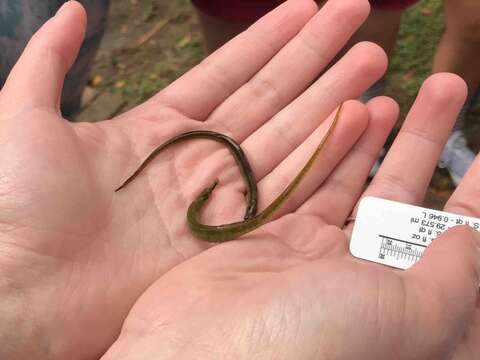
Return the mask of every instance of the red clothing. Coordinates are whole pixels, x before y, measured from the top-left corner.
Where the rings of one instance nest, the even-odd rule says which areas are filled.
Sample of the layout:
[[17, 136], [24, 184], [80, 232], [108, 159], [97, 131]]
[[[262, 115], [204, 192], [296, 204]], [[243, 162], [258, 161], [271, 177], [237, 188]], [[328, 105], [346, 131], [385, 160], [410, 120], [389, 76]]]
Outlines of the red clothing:
[[225, 20], [235, 22], [253, 22], [284, 2], [284, 0], [192, 0], [193, 4], [202, 11], [212, 16], [224, 19]]
[[[202, 11], [212, 16], [224, 19], [225, 20], [235, 22], [253, 22], [284, 2], [284, 0], [192, 0], [193, 3]], [[387, 10], [399, 10], [404, 9], [418, 1], [419, 0], [370, 0], [372, 7]]]
[[388, 10], [403, 10], [417, 2], [419, 0], [370, 0], [371, 6], [375, 8], [378, 8]]

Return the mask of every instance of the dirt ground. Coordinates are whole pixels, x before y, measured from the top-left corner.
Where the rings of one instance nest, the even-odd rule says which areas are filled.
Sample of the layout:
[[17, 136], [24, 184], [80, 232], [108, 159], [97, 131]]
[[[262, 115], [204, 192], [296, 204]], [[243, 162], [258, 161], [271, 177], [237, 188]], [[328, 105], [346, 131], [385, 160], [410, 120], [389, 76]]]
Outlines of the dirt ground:
[[[108, 118], [126, 110], [147, 99], [200, 61], [203, 55], [200, 29], [189, 0], [114, 0], [112, 4], [108, 29], [106, 33], [93, 70], [88, 88], [85, 93], [83, 110], [77, 117], [76, 121], [95, 121]], [[395, 57], [391, 61], [390, 68], [388, 73], [386, 94], [396, 99], [401, 106], [402, 120], [412, 103], [421, 83], [429, 74], [436, 44], [441, 35], [443, 28], [441, 0], [423, 0], [404, 14]], [[425, 203], [428, 207], [441, 208], [454, 188], [448, 177], [443, 171], [437, 171], [433, 178]], [[470, 115], [467, 127], [467, 134], [473, 148], [479, 150], [480, 122], [475, 123], [472, 119], [480, 116], [480, 110], [477, 106]]]
[[200, 61], [203, 56], [200, 31], [189, 0], [117, 0], [112, 2], [108, 27], [98, 53], [96, 63], [91, 75], [89, 86], [84, 97], [84, 108], [76, 121], [97, 121], [126, 110], [147, 99]]

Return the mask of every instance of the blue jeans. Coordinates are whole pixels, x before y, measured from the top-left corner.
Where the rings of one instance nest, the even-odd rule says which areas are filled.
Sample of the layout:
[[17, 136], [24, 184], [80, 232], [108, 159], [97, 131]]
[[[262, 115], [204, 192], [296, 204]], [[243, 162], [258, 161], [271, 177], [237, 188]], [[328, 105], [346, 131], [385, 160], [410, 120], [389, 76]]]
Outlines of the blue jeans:
[[[65, 0], [0, 0], [0, 87], [4, 84], [7, 77], [34, 32], [38, 30], [44, 22], [54, 15]], [[83, 90], [88, 80], [90, 70], [94, 62], [96, 53], [105, 30], [110, 0], [78, 0], [86, 9], [88, 16], [88, 26], [85, 40], [75, 63], [67, 75], [62, 98], [62, 112], [66, 116], [75, 112], [79, 109]]]

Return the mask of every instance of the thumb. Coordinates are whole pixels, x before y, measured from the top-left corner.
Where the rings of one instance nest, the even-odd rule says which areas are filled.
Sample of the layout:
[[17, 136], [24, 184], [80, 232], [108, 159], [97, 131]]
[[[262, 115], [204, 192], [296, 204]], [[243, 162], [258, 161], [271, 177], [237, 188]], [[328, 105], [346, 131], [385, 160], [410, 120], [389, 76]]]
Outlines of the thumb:
[[1, 101], [3, 110], [15, 112], [26, 107], [41, 107], [58, 109], [64, 80], [66, 74], [76, 58], [85, 34], [86, 24], [86, 14], [81, 4], [76, 1], [67, 1], [57, 13], [57, 14], [43, 25], [32, 38], [15, 66], [12, 70], [2, 91]]
[[415, 278], [426, 290], [430, 298], [424, 300], [436, 302], [445, 314], [439, 314], [442, 319], [445, 315], [450, 321], [450, 326], [459, 330], [464, 328], [471, 320], [479, 296], [480, 272], [480, 233], [467, 226], [457, 226], [447, 231], [432, 242], [425, 252], [422, 259], [414, 266], [406, 271], [405, 275]]

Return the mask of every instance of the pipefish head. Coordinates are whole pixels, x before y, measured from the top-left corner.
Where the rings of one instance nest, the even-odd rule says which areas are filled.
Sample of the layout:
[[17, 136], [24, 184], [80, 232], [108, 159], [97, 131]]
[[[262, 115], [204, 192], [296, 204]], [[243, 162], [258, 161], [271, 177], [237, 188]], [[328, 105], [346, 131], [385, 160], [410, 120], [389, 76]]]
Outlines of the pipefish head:
[[195, 199], [190, 205], [187, 212], [187, 218], [189, 223], [196, 222], [200, 217], [200, 212], [202, 208], [208, 200], [218, 183], [218, 179], [209, 187], [204, 189]]
[[204, 189], [199, 195], [196, 200], [198, 202], [204, 203], [208, 200], [216, 186], [217, 186], [219, 182], [218, 179], [209, 187]]

